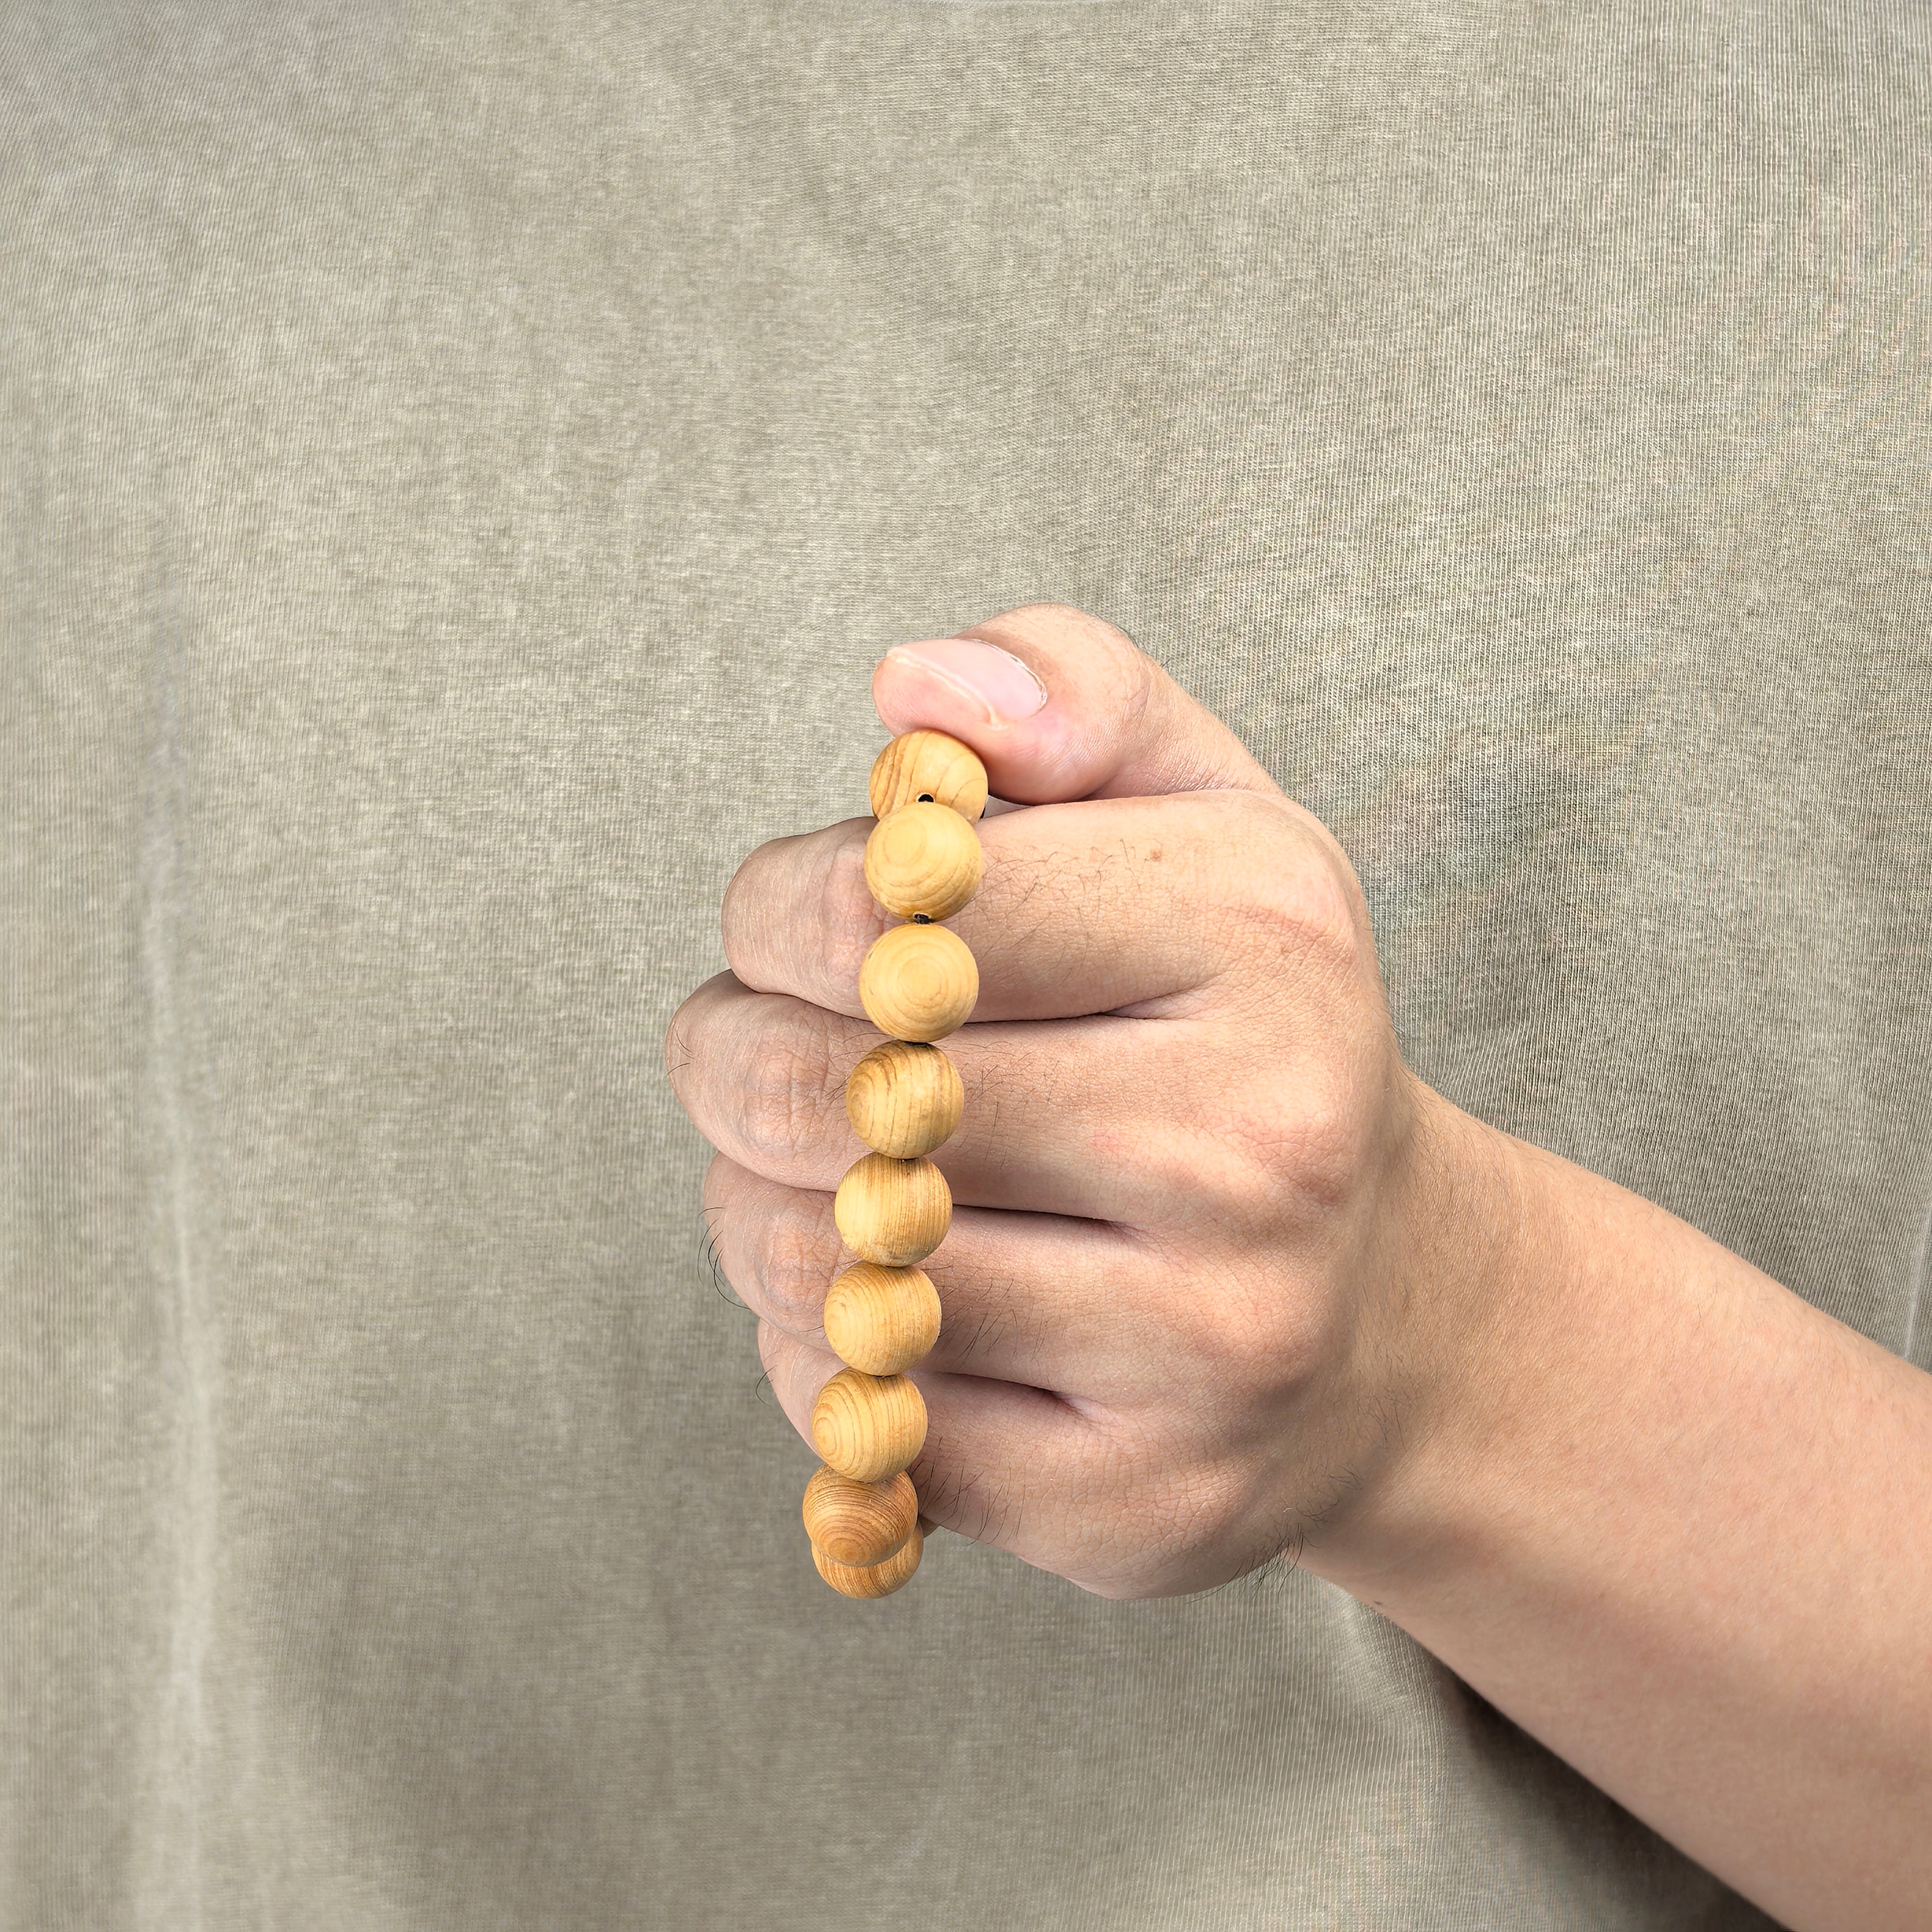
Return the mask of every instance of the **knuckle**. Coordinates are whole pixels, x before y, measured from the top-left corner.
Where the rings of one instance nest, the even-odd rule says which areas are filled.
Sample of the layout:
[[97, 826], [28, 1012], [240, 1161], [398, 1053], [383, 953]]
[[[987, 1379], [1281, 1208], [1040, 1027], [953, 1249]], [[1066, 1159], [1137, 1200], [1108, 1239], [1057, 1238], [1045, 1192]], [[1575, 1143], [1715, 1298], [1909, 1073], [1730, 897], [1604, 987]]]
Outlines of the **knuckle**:
[[830, 1002], [846, 1010], [858, 1010], [857, 992], [861, 965], [873, 942], [892, 921], [876, 905], [865, 876], [863, 838], [848, 837], [829, 850], [816, 899], [823, 922], [820, 958], [817, 963], [818, 988]]
[[1184, 1406], [1193, 1420], [1214, 1434], [1225, 1427], [1228, 1408], [1267, 1400], [1296, 1385], [1318, 1367], [1328, 1346], [1328, 1328], [1333, 1316], [1320, 1271], [1280, 1263], [1228, 1266], [1215, 1272], [1190, 1314], [1184, 1342], [1187, 1366], [1180, 1378]]
[[1357, 894], [1346, 860], [1311, 832], [1306, 814], [1291, 801], [1258, 793], [1228, 791], [1204, 802], [1215, 820], [1214, 838], [1223, 856], [1215, 895], [1244, 951], [1273, 963], [1312, 964], [1337, 976], [1352, 976], [1360, 963], [1362, 937], [1355, 902]]
[[763, 1171], [779, 1163], [791, 1151], [795, 1138], [795, 1112], [790, 1103], [790, 1090], [772, 1076], [773, 1061], [753, 1061], [760, 1070], [760, 1078], [741, 1095], [735, 1126], [740, 1150], [755, 1171]]
[[1347, 1206], [1357, 1191], [1365, 1163], [1368, 1125], [1346, 1076], [1318, 1064], [1303, 1069], [1294, 1079], [1252, 1085], [1224, 1115], [1220, 1128], [1224, 1155], [1224, 1186], [1232, 1205], [1253, 1218], [1333, 1214]]
[[872, 821], [853, 819], [816, 832], [767, 842], [746, 859], [726, 887], [720, 914], [724, 949], [730, 971], [752, 991], [793, 993], [842, 1011], [856, 1012], [859, 966], [873, 940], [892, 922], [874, 903], [864, 877], [864, 844]]
[[824, 1131], [830, 1113], [829, 1093], [832, 1078], [832, 1052], [823, 1027], [797, 1018], [757, 1030], [737, 1057], [736, 1136], [754, 1171], [782, 1170]]
[[976, 628], [983, 629], [1005, 629], [1018, 633], [1022, 638], [1060, 631], [1088, 632], [1112, 628], [1080, 608], [1054, 601], [1040, 601], [1012, 608]]
[[1155, 692], [1158, 668], [1152, 658], [1138, 648], [1125, 633], [1113, 626], [1092, 620], [1106, 642], [1102, 656], [1108, 669], [1107, 685], [1119, 707], [1122, 730], [1129, 731], [1139, 727]]
[[1316, 965], [1338, 979], [1352, 976], [1358, 964], [1358, 945], [1351, 909], [1340, 884], [1325, 866], [1312, 864], [1252, 875], [1232, 907], [1250, 942], [1271, 964]]
[[1352, 1200], [1363, 1164], [1361, 1126], [1346, 1106], [1325, 1099], [1303, 1109], [1285, 1151], [1286, 1170], [1298, 1193], [1312, 1208], [1325, 1213], [1339, 1213]]
[[818, 1329], [832, 1259], [824, 1234], [824, 1213], [794, 1203], [772, 1215], [764, 1229], [757, 1259], [760, 1300], [770, 1318], [790, 1334], [811, 1334]]
[[744, 985], [758, 990], [768, 988], [772, 969], [770, 908], [775, 876], [784, 862], [782, 849], [796, 842], [789, 838], [768, 842], [755, 848], [740, 864], [726, 886], [721, 906], [721, 932], [728, 968]]
[[727, 1154], [719, 1154], [709, 1164], [701, 1190], [702, 1209], [716, 1264], [731, 1288], [765, 1321], [794, 1336], [809, 1336], [818, 1332], [818, 1312], [836, 1253], [836, 1230], [829, 1241], [831, 1198], [776, 1186], [753, 1175]]
[[1281, 1284], [1237, 1277], [1222, 1282], [1190, 1340], [1197, 1371], [1193, 1385], [1197, 1404], [1213, 1404], [1225, 1400], [1231, 1390], [1249, 1388], [1260, 1368], [1274, 1373], [1280, 1349], [1296, 1324], [1294, 1312]]
[[1155, 663], [1120, 626], [1077, 606], [1048, 600], [1014, 608], [975, 628], [1051, 648], [1077, 647], [1082, 659], [1082, 682], [1106, 713], [1120, 721], [1120, 728], [1130, 728], [1143, 715], [1158, 674]]

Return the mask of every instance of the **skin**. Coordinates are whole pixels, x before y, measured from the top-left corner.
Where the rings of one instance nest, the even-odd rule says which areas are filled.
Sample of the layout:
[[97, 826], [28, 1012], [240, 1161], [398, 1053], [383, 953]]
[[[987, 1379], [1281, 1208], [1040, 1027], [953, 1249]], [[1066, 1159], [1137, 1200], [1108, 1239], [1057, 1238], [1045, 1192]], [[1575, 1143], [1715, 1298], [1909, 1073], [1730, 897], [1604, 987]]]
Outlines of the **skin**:
[[[932, 1420], [913, 1478], [928, 1517], [1108, 1598], [1208, 1588], [1282, 1554], [1376, 1606], [1507, 1714], [1656, 1829], [1791, 1928], [1878, 1932], [1932, 1924], [1932, 1381], [1648, 1202], [1464, 1114], [1405, 1069], [1392, 1032], [1363, 895], [1340, 845], [1275, 786], [1233, 736], [1111, 626], [1064, 606], [1030, 605], [964, 632], [1030, 666], [1049, 696], [1030, 718], [1003, 723], [950, 682], [889, 653], [874, 694], [889, 731], [934, 725], [975, 746], [999, 798], [1030, 807], [983, 820], [985, 886], [952, 924], [978, 958], [982, 992], [971, 1022], [945, 1042], [968, 1096], [961, 1128], [935, 1154], [957, 1204], [952, 1232], [926, 1265], [946, 1308], [940, 1341], [915, 1374]], [[842, 1262], [831, 1191], [863, 1149], [844, 1115], [844, 1075], [878, 1040], [856, 998], [859, 962], [892, 919], [870, 900], [860, 866], [868, 818], [760, 847], [734, 878], [722, 910], [728, 971], [698, 988], [671, 1022], [666, 1056], [681, 1103], [718, 1152], [704, 1190], [726, 1276], [760, 1318], [759, 1349], [781, 1403], [802, 1434], [833, 1358], [818, 1322], [825, 1287]]]

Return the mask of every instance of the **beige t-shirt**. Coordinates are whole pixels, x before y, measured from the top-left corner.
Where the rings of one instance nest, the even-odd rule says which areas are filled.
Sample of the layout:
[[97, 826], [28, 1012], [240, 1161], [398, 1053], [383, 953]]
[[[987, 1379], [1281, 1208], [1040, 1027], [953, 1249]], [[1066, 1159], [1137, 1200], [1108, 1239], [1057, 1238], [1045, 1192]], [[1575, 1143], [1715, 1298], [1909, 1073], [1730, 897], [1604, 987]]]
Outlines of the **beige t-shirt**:
[[1932, 1187], [1932, 540], [1928, 514], [1928, 15], [1912, 6], [1490, 4], [417, 0], [14, 0], [0, 15], [0, 485], [7, 1129], [1, 1341], [0, 1922], [11, 1928], [736, 1932], [1738, 1928], [1768, 1922], [1573, 1774], [1368, 1609], [1293, 1572], [1180, 1600], [1109, 1604], [958, 1537], [935, 1538], [914, 1588], [865, 1606], [823, 1588], [796, 1515], [812, 1456], [759, 1385], [750, 1320], [712, 1278], [698, 1203], [706, 1158], [662, 1070], [667, 1017], [721, 959], [717, 902], [756, 842], [864, 812], [875, 657], [1036, 598], [1075, 602], [1124, 626], [1336, 832], [1362, 873], [1411, 1064], [1460, 1106], [1655, 1198], [1887, 1347], [1932, 1358], [1924, 1244]]

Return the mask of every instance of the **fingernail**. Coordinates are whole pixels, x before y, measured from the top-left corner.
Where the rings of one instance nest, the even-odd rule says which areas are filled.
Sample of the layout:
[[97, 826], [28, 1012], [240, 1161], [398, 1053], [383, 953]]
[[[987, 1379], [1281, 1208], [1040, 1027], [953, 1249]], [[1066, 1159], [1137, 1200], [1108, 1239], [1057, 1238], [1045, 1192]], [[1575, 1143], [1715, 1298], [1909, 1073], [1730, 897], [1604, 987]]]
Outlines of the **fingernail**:
[[1046, 704], [1048, 693], [1030, 669], [1018, 658], [994, 645], [970, 639], [956, 638], [914, 643], [892, 647], [887, 656], [907, 661], [985, 707], [988, 724], [1010, 723], [1030, 716]]

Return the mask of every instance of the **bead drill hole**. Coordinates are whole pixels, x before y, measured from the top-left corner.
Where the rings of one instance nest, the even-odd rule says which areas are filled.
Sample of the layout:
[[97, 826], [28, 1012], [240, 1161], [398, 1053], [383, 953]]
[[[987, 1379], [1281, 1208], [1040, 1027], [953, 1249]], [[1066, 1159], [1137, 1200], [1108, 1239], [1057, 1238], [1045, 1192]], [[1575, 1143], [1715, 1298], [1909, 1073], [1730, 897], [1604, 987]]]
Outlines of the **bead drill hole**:
[[934, 795], [929, 793], [918, 794], [917, 802], [934, 802]]
[[923, 924], [932, 922], [930, 916], [922, 914], [915, 914], [912, 915], [911, 922]]

